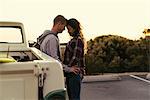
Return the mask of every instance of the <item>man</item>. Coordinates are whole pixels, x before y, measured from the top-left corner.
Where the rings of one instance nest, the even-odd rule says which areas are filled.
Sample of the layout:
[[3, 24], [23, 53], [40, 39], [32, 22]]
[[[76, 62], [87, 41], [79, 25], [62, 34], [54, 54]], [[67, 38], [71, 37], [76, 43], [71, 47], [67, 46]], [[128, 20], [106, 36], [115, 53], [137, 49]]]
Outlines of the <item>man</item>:
[[[40, 50], [48, 55], [61, 62], [62, 63], [63, 69], [64, 71], [69, 73], [72, 72], [76, 74], [79, 72], [79, 68], [75, 67], [76, 66], [70, 67], [69, 68], [66, 64], [65, 66], [61, 61], [60, 54], [60, 48], [59, 39], [57, 35], [59, 34], [57, 33], [62, 33], [65, 29], [66, 24], [67, 22], [66, 18], [63, 17], [65, 16], [59, 15], [55, 17], [53, 22], [53, 26], [51, 30], [48, 30], [44, 31], [44, 33], [40, 36], [38, 40], [39, 40], [40, 45]], [[42, 40], [41, 43], [40, 40], [41, 40]], [[43, 37], [43, 40], [42, 39]]]

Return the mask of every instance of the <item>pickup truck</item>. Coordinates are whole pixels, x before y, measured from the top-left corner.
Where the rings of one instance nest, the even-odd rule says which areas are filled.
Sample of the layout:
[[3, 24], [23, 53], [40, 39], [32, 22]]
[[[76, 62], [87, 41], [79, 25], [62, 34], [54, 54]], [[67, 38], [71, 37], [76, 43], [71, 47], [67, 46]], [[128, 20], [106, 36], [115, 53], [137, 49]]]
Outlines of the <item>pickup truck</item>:
[[61, 100], [66, 100], [66, 91], [62, 66], [58, 61], [47, 55], [43, 53], [39, 50], [33, 47], [29, 47], [29, 46], [26, 39], [24, 27], [22, 23], [18, 22], [0, 22], [0, 100], [56, 100], [54, 99]]

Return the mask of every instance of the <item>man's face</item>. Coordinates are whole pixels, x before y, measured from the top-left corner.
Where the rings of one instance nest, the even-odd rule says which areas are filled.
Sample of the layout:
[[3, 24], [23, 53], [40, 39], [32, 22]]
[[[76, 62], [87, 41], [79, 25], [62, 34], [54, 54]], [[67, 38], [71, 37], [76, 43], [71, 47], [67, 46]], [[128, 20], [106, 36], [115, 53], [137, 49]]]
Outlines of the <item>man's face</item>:
[[64, 23], [59, 22], [58, 25], [58, 33], [61, 33], [65, 30], [66, 22]]

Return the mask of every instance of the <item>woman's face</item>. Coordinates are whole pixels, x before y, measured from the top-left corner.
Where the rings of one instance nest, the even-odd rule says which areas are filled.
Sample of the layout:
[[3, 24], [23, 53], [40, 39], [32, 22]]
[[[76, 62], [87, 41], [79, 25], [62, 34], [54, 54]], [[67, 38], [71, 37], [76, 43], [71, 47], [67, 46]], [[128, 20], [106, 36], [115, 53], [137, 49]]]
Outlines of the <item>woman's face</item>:
[[73, 34], [75, 30], [69, 25], [67, 25], [67, 29], [69, 34], [72, 36], [72, 34]]

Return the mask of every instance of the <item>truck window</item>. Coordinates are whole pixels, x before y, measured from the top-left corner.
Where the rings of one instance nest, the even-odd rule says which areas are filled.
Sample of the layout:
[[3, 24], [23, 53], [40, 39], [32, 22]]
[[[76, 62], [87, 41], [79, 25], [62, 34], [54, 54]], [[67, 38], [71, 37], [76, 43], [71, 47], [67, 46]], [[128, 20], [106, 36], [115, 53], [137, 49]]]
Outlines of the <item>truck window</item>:
[[21, 29], [18, 27], [0, 27], [0, 43], [22, 43], [23, 42], [22, 38]]

